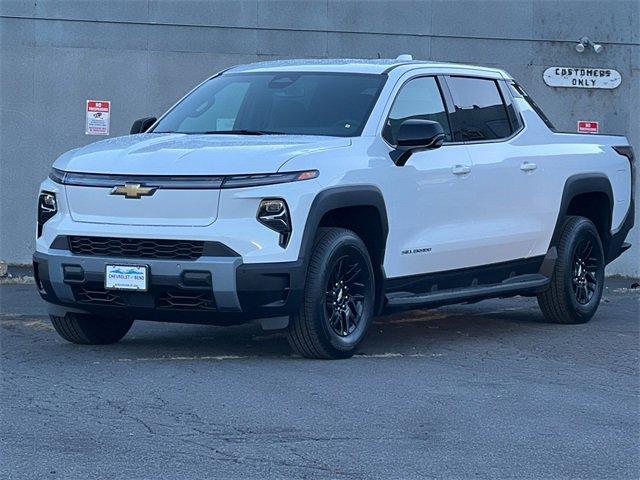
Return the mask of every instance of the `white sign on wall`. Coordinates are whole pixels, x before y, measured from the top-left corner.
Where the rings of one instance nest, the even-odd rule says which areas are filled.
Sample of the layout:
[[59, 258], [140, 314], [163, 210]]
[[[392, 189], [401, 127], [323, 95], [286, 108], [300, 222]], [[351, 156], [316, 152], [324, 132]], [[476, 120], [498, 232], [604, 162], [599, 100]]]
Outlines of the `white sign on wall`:
[[555, 87], [585, 88], [600, 89], [614, 89], [620, 85], [621, 81], [621, 76], [619, 72], [613, 69], [603, 68], [581, 67], [548, 67], [543, 74], [543, 79], [548, 86]]
[[109, 135], [110, 125], [110, 101], [86, 100], [86, 128], [85, 133], [88, 135]]

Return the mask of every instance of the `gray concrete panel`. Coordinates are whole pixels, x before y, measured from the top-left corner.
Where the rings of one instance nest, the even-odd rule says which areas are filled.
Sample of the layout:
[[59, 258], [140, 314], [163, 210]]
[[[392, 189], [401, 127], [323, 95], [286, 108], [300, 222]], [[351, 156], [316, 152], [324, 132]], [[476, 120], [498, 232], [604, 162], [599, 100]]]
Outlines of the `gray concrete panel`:
[[433, 2], [433, 10], [432, 33], [436, 35], [457, 36], [466, 36], [490, 38], [503, 38], [530, 39], [532, 35], [532, 2], [524, 1], [485, 0], [481, 1], [471, 0], [458, 1], [438, 0]]
[[349, 32], [408, 34], [430, 34], [433, 8], [432, 2], [419, 0], [378, 0], [374, 1], [364, 0], [328, 0], [329, 29]]
[[533, 30], [535, 38], [546, 40], [553, 40], [578, 41], [581, 37], [586, 35], [596, 42], [607, 42], [640, 43], [640, 24], [639, 13], [640, 3], [636, 0], [612, 0], [608, 1], [596, 0], [547, 0], [547, 1], [533, 1]]
[[[34, 177], [39, 175], [39, 171], [33, 172], [33, 148], [40, 145], [40, 135], [34, 124], [36, 115], [35, 103], [33, 98], [35, 62], [32, 47], [1, 46], [0, 51], [0, 212], [0, 258], [15, 258], [26, 259], [34, 246], [35, 197], [37, 193], [37, 183]], [[16, 193], [23, 189], [27, 190], [24, 196], [17, 198]]]
[[328, 2], [319, 0], [276, 0], [272, 1], [258, 1], [258, 27], [265, 28], [308, 29], [319, 29], [323, 30], [329, 28], [328, 13]]
[[0, 15], [8, 15], [23, 16], [32, 17], [35, 15], [36, 7], [36, 2], [30, 2], [22, 0], [2, 0], [0, 3]]
[[227, 54], [231, 53], [240, 54], [255, 54], [257, 50], [257, 31], [253, 29], [235, 29], [211, 27], [166, 26], [158, 25], [149, 27], [148, 44], [148, 49], [152, 51], [185, 52], [211, 52]]
[[102, 22], [117, 21], [144, 22], [148, 21], [149, 14], [149, 9], [148, 0], [110, 0], [106, 1], [94, 0], [39, 0], [35, 2], [29, 2], [36, 4], [36, 16], [43, 18], [66, 19], [89, 20]]
[[92, 48], [106, 50], [147, 50], [147, 31], [150, 26], [137, 24], [111, 23], [57, 20], [35, 20], [36, 38], [36, 47], [49, 47]]
[[328, 49], [327, 56], [332, 57], [361, 58], [394, 58], [401, 54], [411, 53], [415, 58], [430, 59], [430, 47], [432, 39], [428, 37], [411, 36], [350, 33], [330, 33], [328, 37]]
[[178, 1], [158, 0], [149, 0], [149, 18], [151, 22], [176, 24], [221, 26], [252, 27], [257, 26], [258, 8], [258, 0], [182, 0]]
[[[0, 110], [9, 110], [17, 114], [25, 111], [33, 102], [34, 82], [35, 60], [32, 47], [0, 46], [0, 55], [2, 60], [0, 66], [0, 97], [2, 100], [0, 103]], [[10, 132], [4, 130], [0, 130], [0, 137], [5, 139], [1, 146], [6, 147], [11, 146]]]
[[323, 57], [327, 55], [327, 36], [332, 35], [325, 32], [306, 32], [290, 30], [259, 30], [257, 33], [258, 54], [264, 54], [284, 56], [309, 57]]
[[0, 46], [35, 46], [35, 22], [12, 18], [0, 18]]
[[469, 63], [495, 67], [506, 64], [529, 64], [532, 60], [532, 42], [522, 41], [496, 40], [485, 39], [481, 40], [465, 38], [432, 37], [431, 42], [431, 58], [435, 60], [463, 63]]

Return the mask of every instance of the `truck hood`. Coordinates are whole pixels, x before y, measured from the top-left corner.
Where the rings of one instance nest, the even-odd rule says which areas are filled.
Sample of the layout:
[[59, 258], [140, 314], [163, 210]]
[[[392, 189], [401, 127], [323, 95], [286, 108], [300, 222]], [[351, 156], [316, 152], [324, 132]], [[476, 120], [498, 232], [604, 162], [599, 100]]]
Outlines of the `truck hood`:
[[111, 138], [71, 151], [63, 155], [54, 163], [54, 167], [66, 171], [88, 173], [147, 175], [218, 175], [264, 173], [275, 173], [286, 162], [295, 156], [328, 149], [348, 146], [351, 142], [349, 138], [289, 135], [268, 135], [262, 136], [228, 135], [160, 134], [150, 133]]

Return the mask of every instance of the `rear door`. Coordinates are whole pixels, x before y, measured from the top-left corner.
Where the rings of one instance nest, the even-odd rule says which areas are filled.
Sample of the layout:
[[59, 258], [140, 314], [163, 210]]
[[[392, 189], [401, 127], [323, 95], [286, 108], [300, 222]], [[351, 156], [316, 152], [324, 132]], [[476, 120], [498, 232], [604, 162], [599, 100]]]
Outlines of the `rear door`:
[[536, 201], [536, 185], [540, 175], [536, 164], [528, 160], [528, 147], [516, 135], [520, 127], [506, 90], [501, 88], [499, 80], [462, 76], [447, 76], [446, 81], [453, 105], [450, 115], [454, 141], [466, 145], [473, 165], [471, 188], [476, 199], [472, 232], [477, 253], [475, 258], [483, 264], [499, 263], [528, 257], [541, 233], [540, 213], [543, 205]]

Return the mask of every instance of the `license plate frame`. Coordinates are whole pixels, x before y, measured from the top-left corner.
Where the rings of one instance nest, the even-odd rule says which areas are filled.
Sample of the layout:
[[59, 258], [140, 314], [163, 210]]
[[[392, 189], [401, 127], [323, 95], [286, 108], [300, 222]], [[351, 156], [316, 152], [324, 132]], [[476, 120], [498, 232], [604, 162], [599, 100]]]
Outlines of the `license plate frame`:
[[[149, 285], [149, 265], [109, 263], [111, 264], [105, 264], [104, 279], [104, 286], [105, 290], [127, 291], [144, 292], [148, 291]], [[121, 275], [123, 277], [110, 277], [109, 273], [117, 275]], [[137, 275], [143, 278], [130, 277], [133, 275]], [[114, 269], [120, 269], [120, 272], [114, 271]]]

